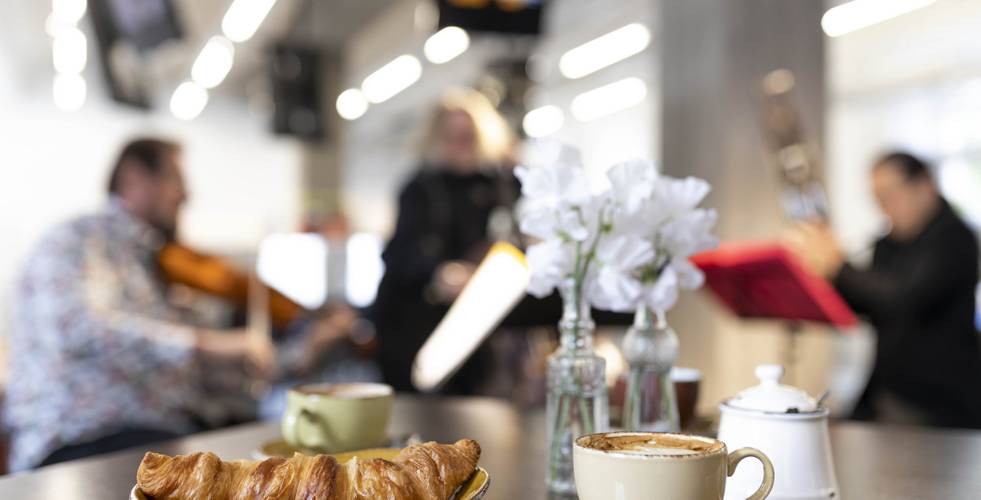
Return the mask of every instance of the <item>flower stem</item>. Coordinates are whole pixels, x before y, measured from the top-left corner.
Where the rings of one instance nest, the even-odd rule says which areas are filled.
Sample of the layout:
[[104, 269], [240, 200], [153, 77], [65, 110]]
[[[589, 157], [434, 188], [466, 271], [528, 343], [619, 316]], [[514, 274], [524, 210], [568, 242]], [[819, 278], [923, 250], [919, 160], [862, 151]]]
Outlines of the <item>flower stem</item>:
[[643, 370], [639, 367], [631, 367], [627, 386], [627, 394], [624, 403], [624, 410], [621, 424], [625, 430], [639, 430], [639, 425], [641, 418], [641, 399], [643, 376]]
[[579, 404], [579, 408], [583, 425], [582, 434], [592, 434], [594, 431], [591, 412], [590, 412], [585, 399], [582, 395], [581, 389], [577, 397]]
[[561, 434], [568, 422], [570, 409], [568, 405], [567, 396], [560, 393], [559, 398], [559, 406], [552, 429], [552, 440], [550, 454], [551, 458], [550, 463], [550, 477], [554, 479], [557, 475], [557, 467], [560, 460], [561, 448], [561, 444], [564, 438]]

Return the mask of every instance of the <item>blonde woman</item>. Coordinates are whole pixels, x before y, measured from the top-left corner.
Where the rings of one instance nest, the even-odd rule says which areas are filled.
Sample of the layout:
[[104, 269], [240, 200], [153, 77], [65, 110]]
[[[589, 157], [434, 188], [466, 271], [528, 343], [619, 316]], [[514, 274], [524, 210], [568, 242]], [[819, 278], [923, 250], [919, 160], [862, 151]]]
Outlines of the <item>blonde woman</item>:
[[[421, 145], [421, 166], [400, 192], [396, 229], [383, 255], [387, 271], [380, 285], [373, 316], [382, 345], [379, 356], [386, 382], [403, 391], [413, 390], [410, 380], [411, 365], [416, 353], [462, 288], [491, 242], [516, 235], [510, 215], [519, 190], [510, 168], [514, 164], [510, 159], [515, 139], [505, 122], [485, 97], [473, 90], [454, 89], [444, 95], [429, 118]], [[447, 386], [447, 392], [472, 393], [486, 365], [479, 354]]]

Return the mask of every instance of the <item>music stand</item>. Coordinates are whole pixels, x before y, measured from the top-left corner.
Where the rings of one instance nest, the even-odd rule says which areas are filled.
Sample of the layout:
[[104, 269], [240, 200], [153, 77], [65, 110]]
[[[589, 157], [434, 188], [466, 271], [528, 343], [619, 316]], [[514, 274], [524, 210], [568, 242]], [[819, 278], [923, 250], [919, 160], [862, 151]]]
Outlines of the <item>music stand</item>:
[[838, 293], [827, 281], [805, 269], [796, 258], [780, 245], [773, 243], [730, 243], [692, 257], [692, 262], [704, 272], [707, 286], [722, 303], [737, 316], [744, 318], [765, 318], [785, 321], [789, 342], [784, 362], [788, 369], [796, 365], [795, 353], [802, 322], [826, 324], [841, 328], [848, 328], [858, 323], [856, 316]]

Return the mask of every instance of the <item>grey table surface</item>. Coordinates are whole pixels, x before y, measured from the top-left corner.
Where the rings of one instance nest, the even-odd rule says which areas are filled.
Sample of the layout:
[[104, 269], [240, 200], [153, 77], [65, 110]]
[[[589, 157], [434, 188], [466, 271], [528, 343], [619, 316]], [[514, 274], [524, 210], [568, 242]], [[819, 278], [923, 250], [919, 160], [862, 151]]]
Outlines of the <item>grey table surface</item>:
[[[981, 432], [876, 426], [853, 423], [836, 423], [831, 426], [836, 469], [845, 500], [981, 499]], [[419, 433], [424, 439], [449, 442], [466, 437], [478, 440], [483, 450], [480, 464], [491, 473], [492, 485], [485, 499], [546, 499], [543, 481], [544, 467], [544, 416], [542, 410], [522, 411], [504, 402], [483, 398], [430, 398], [398, 396], [390, 429], [393, 435]], [[0, 478], [0, 500], [62, 500], [125, 499], [135, 480], [135, 472], [146, 449], [133, 449], [99, 457], [45, 467], [33, 472]], [[149, 447], [156, 451], [171, 454], [210, 450], [227, 459], [247, 458], [261, 442], [279, 437], [278, 425], [273, 422], [263, 422], [195, 435]]]

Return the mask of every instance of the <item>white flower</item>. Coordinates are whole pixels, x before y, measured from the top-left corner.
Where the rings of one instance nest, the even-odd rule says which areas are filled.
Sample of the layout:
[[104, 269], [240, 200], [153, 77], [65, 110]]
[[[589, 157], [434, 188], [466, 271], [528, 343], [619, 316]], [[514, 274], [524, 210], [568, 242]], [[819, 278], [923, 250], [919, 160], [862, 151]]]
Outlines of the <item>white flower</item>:
[[580, 164], [559, 164], [551, 167], [535, 167], [519, 166], [515, 169], [515, 175], [521, 182], [523, 195], [537, 204], [554, 207], [565, 205], [580, 205], [588, 202], [591, 196], [588, 179], [585, 171]]
[[684, 211], [693, 210], [704, 198], [710, 192], [710, 185], [705, 181], [699, 178], [689, 177], [682, 179], [678, 179], [667, 177], [662, 177], [655, 187], [654, 198], [658, 199], [663, 204], [669, 215], [674, 215]]
[[640, 204], [636, 213], [621, 217], [616, 222], [621, 225], [616, 230], [617, 234], [637, 234], [653, 243], [655, 253], [644, 273], [649, 281], [645, 281], [638, 304], [656, 310], [665, 311], [673, 306], [678, 299], [679, 289], [695, 290], [705, 282], [705, 275], [687, 259], [692, 255], [715, 246], [718, 242], [711, 232], [717, 218], [714, 210], [696, 208], [709, 192], [709, 185], [705, 181], [691, 177], [683, 179], [662, 176], [655, 179], [651, 195]]
[[588, 180], [582, 167], [575, 164], [558, 164], [553, 166], [532, 168], [522, 166], [516, 167], [515, 174], [521, 182], [525, 201], [520, 218], [520, 228], [524, 233], [543, 239], [558, 237], [568, 240], [581, 241], [586, 240], [590, 229], [587, 225], [592, 217], [590, 212], [594, 210], [594, 198], [590, 192]]
[[697, 209], [686, 213], [679, 214], [666, 222], [659, 230], [659, 242], [670, 254], [672, 258], [681, 257], [687, 257], [699, 252], [715, 247], [719, 241], [710, 232], [716, 221], [717, 217], [716, 212], [710, 209]]
[[527, 255], [532, 274], [529, 292], [540, 297], [549, 294], [559, 285], [571, 279], [578, 283], [590, 303], [599, 308], [622, 312], [642, 306], [663, 311], [673, 306], [681, 289], [693, 289], [702, 285], [705, 276], [687, 259], [693, 254], [712, 247], [717, 243], [710, 231], [716, 220], [716, 211], [696, 208], [710, 191], [706, 181], [694, 178], [676, 179], [659, 175], [655, 163], [648, 161], [630, 161], [615, 165], [608, 170], [610, 189], [598, 194], [592, 192], [577, 152], [560, 144], [539, 142], [526, 164], [515, 171], [522, 184], [523, 197], [519, 210], [521, 231], [543, 241], [528, 248]]
[[606, 172], [611, 186], [611, 195], [615, 203], [627, 214], [636, 213], [643, 203], [651, 197], [658, 179], [657, 165], [652, 161], [634, 160], [616, 164]]
[[587, 289], [593, 305], [599, 308], [614, 311], [629, 311], [636, 308], [643, 288], [637, 271], [641, 267], [650, 263], [655, 255], [654, 249], [650, 242], [635, 236], [624, 235], [609, 237], [601, 240], [597, 246], [595, 258], [596, 274], [590, 281]]
[[583, 241], [589, 236], [589, 229], [581, 215], [581, 211], [573, 208], [557, 208], [530, 201], [520, 209], [520, 228], [523, 233], [542, 239], [560, 238], [575, 241]]
[[704, 273], [699, 269], [686, 258], [674, 258], [668, 266], [676, 273], [678, 285], [681, 289], [693, 290], [701, 287], [704, 282]]
[[667, 266], [662, 271], [655, 282], [644, 287], [642, 294], [642, 303], [647, 307], [655, 311], [667, 311], [674, 305], [678, 297], [678, 276], [672, 266]]
[[530, 245], [525, 253], [531, 272], [531, 278], [528, 288], [529, 293], [540, 298], [547, 296], [572, 272], [574, 256], [574, 245], [554, 239]]
[[704, 180], [693, 178], [678, 179], [662, 176], [657, 179], [652, 194], [630, 219], [628, 223], [642, 234], [652, 237], [659, 231], [664, 224], [695, 209], [709, 191], [710, 187]]

